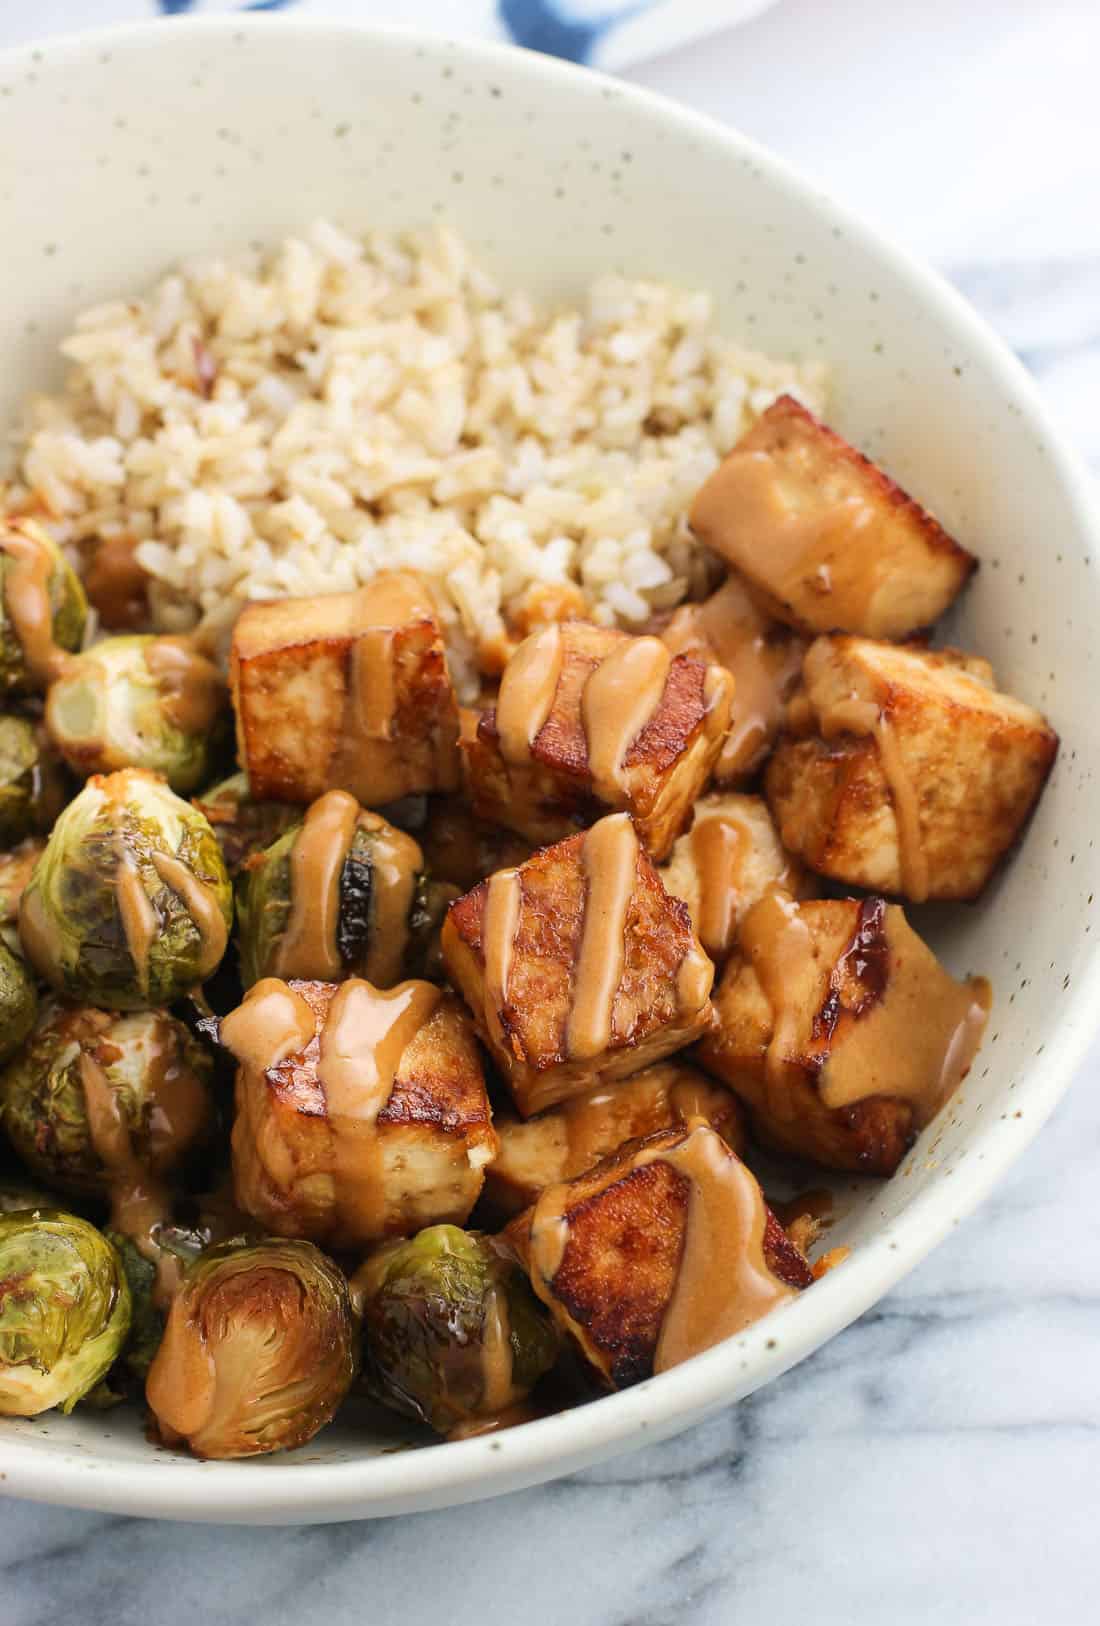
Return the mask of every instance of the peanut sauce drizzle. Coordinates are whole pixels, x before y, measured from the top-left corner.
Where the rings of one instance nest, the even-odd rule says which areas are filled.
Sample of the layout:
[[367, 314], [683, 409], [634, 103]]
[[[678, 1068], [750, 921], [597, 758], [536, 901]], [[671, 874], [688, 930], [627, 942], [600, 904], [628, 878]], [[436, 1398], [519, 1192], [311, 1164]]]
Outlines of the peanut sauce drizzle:
[[16, 638], [21, 648], [28, 674], [43, 688], [62, 674], [73, 657], [57, 645], [53, 637], [53, 617], [49, 587], [55, 564], [50, 549], [33, 534], [9, 522], [0, 533], [0, 549], [11, 561], [4, 575], [4, 604]]
[[522, 898], [522, 885], [517, 869], [511, 868], [498, 871], [489, 878], [481, 930], [482, 948], [485, 970], [485, 1017], [490, 1035], [497, 1044], [506, 1044], [503, 1016], [507, 1006], [510, 970]]
[[689, 837], [691, 858], [698, 876], [698, 909], [697, 932], [704, 949], [712, 956], [721, 957], [727, 953], [733, 941], [739, 902], [738, 885], [751, 844], [751, 836], [744, 823], [726, 814], [702, 818], [697, 817]]
[[530, 759], [531, 747], [549, 716], [561, 676], [563, 657], [561, 626], [555, 622], [527, 638], [519, 647], [504, 669], [497, 698], [495, 717], [501, 753], [507, 761], [520, 765]]
[[514, 1377], [514, 1355], [511, 1339], [510, 1315], [506, 1292], [500, 1285], [494, 1284], [487, 1295], [479, 1354], [483, 1381], [481, 1408], [487, 1414], [500, 1413], [517, 1399]]
[[[104, 1066], [84, 1040], [81, 1044], [79, 1064], [90, 1136], [94, 1150], [108, 1173], [112, 1227], [132, 1240], [140, 1253], [157, 1267], [152, 1300], [162, 1309], [177, 1291], [182, 1276], [183, 1262], [158, 1244], [157, 1233], [170, 1214], [171, 1200], [167, 1189], [134, 1150], [131, 1134]], [[147, 1096], [153, 1141], [151, 1162], [159, 1162], [158, 1152], [189, 1145], [201, 1130], [206, 1112], [206, 1095], [200, 1082], [179, 1056], [176, 1037], [167, 1021], [158, 1023], [159, 1040], [149, 1060], [150, 1076]], [[105, 1030], [101, 1042], [112, 1044]]]
[[345, 791], [331, 790], [310, 805], [289, 857], [291, 905], [285, 929], [272, 958], [271, 970], [274, 977], [339, 981], [345, 972], [338, 945], [341, 879], [345, 862], [354, 838], [360, 810], [357, 800]]
[[383, 1235], [386, 1203], [382, 1148], [374, 1125], [390, 1097], [402, 1057], [412, 1040], [435, 1011], [443, 991], [427, 982], [409, 981], [382, 992], [363, 979], [350, 979], [339, 987], [321, 1033], [318, 1078], [325, 1095], [327, 1119], [331, 1129], [331, 1168], [334, 1184], [334, 1218], [343, 1233], [371, 1240]]
[[614, 998], [622, 975], [626, 918], [635, 883], [639, 845], [631, 816], [621, 812], [600, 820], [586, 832], [582, 849], [586, 888], [582, 935], [573, 975], [572, 998], [567, 1027], [567, 1052], [576, 1059], [586, 1059], [602, 1054], [610, 1044]]
[[220, 1024], [221, 1043], [231, 1051], [246, 1072], [260, 1075], [306, 1049], [316, 1032], [316, 1018], [307, 1001], [284, 982], [275, 978], [263, 978], [246, 992], [242, 1004], [223, 1018]]
[[161, 880], [182, 900], [200, 936], [201, 952], [196, 977], [200, 982], [219, 965], [225, 953], [228, 941], [228, 929], [220, 906], [213, 890], [179, 859], [154, 848], [150, 858]]
[[357, 794], [360, 800], [377, 805], [399, 800], [408, 790], [400, 751], [393, 750], [396, 701], [394, 682], [394, 630], [414, 620], [429, 618], [434, 612], [417, 577], [409, 572], [384, 573], [353, 595], [352, 622], [364, 624], [351, 649], [341, 743], [329, 775]]
[[830, 739], [845, 732], [872, 737], [877, 747], [880, 763], [894, 809], [898, 848], [898, 861], [902, 891], [913, 902], [925, 902], [929, 888], [929, 870], [922, 837], [919, 795], [898, 744], [890, 719], [873, 701], [860, 700], [853, 696], [822, 709], [819, 722], [823, 738]]
[[632, 745], [652, 719], [661, 703], [672, 658], [670, 651], [660, 639], [648, 636], [629, 639], [607, 656], [589, 675], [581, 694], [581, 718], [588, 746], [588, 765], [594, 793], [601, 800], [614, 806], [628, 789], [622, 764]]
[[[663, 1319], [654, 1360], [654, 1372], [663, 1371], [737, 1333], [795, 1294], [772, 1274], [762, 1251], [767, 1218], [763, 1196], [752, 1174], [704, 1120], [692, 1120], [678, 1143], [643, 1147], [630, 1164], [633, 1170], [662, 1160], [690, 1184], [684, 1242], [676, 1281]], [[547, 1286], [552, 1286], [564, 1260], [569, 1241], [568, 1207], [574, 1193], [569, 1181], [546, 1187], [535, 1203], [530, 1222], [529, 1246], [532, 1265]]]
[[221, 710], [224, 688], [219, 672], [212, 662], [199, 653], [192, 640], [185, 637], [158, 637], [146, 646], [145, 661], [161, 692], [160, 707], [166, 720], [185, 734], [198, 735], [206, 733], [212, 726]]
[[139, 867], [131, 854], [120, 842], [118, 854], [114, 888], [119, 915], [127, 948], [134, 966], [139, 988], [144, 996], [148, 994], [149, 980], [149, 953], [158, 933], [158, 923], [156, 913], [146, 891]]
[[777, 890], [767, 894], [747, 912], [740, 925], [740, 944], [752, 964], [772, 1012], [773, 1026], [765, 1057], [765, 1079], [769, 1110], [780, 1120], [791, 1116], [791, 1094], [786, 1088], [791, 1057], [797, 1053], [800, 1027], [807, 1010], [815, 1009], [812, 999], [805, 998], [808, 977], [815, 986], [818, 978], [813, 939], [793, 899]]
[[409, 939], [409, 918], [417, 877], [425, 868], [423, 853], [413, 838], [376, 815], [363, 811], [359, 818], [359, 827], [376, 832], [369, 853], [372, 870], [371, 899], [371, 934], [364, 970], [365, 979], [381, 987], [388, 987], [399, 979]]

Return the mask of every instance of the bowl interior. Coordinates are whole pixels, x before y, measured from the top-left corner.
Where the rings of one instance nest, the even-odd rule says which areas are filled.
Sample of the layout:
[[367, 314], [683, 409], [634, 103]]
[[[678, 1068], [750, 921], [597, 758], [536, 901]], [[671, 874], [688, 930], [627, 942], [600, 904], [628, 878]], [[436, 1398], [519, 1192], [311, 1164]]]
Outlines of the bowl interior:
[[1081, 485], [1050, 437], [1025, 377], [954, 298], [748, 144], [638, 93], [533, 57], [405, 35], [262, 21], [158, 26], [9, 54], [0, 64], [0, 149], [20, 155], [3, 179], [5, 333], [0, 374], [0, 423], [10, 421], [24, 392], [57, 383], [56, 343], [79, 307], [138, 290], [178, 259], [275, 240], [322, 214], [351, 229], [446, 220], [463, 231], [500, 279], [551, 299], [569, 299], [609, 268], [709, 288], [728, 332], [775, 354], [822, 356], [834, 369], [832, 420], [933, 510], [983, 563], [950, 630], [952, 640], [992, 657], [1001, 684], [1048, 711], [1065, 742], [1049, 788], [1021, 849], [978, 907], [928, 912], [920, 923], [956, 971], [986, 971], [996, 990], [989, 1038], [969, 1081], [890, 1184], [838, 1183], [844, 1217], [828, 1239], [855, 1248], [849, 1263], [771, 1323], [634, 1392], [495, 1440], [394, 1454], [401, 1434], [369, 1413], [349, 1419], [291, 1457], [251, 1465], [196, 1465], [146, 1445], [135, 1416], [48, 1417], [4, 1426], [5, 1489], [41, 1497], [192, 1517], [306, 1519], [438, 1504], [550, 1475], [617, 1447], [673, 1429], [752, 1389], [857, 1315], [970, 1208], [1050, 1109], [1086, 1036], [1095, 994], [1094, 889], [1100, 891], [1091, 809], [1098, 588]]

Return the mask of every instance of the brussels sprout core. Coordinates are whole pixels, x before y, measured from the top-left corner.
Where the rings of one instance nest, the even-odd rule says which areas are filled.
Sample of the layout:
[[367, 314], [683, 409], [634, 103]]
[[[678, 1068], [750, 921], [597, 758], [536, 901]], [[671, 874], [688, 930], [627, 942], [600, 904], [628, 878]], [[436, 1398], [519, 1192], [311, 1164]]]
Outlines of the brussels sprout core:
[[132, 1315], [130, 1294], [118, 1255], [104, 1236], [78, 1217], [47, 1208], [0, 1215], [0, 1415], [32, 1416], [58, 1405], [66, 1413], [99, 1383], [122, 1350]]
[[131, 769], [92, 779], [59, 817], [22, 898], [19, 930], [28, 957], [42, 976], [70, 998], [116, 1009], [132, 1009], [172, 1003], [211, 974], [224, 955], [232, 913], [232, 890], [216, 840], [205, 818], [155, 777]]
[[164, 1336], [147, 1375], [146, 1397], [165, 1441], [184, 1444], [202, 1458], [238, 1458], [304, 1445], [333, 1416], [355, 1377], [354, 1326], [346, 1282], [341, 1272], [308, 1242], [267, 1240], [230, 1242], [206, 1251], [191, 1268], [170, 1310]]
[[554, 1363], [559, 1349], [557, 1332], [531, 1290], [526, 1276], [489, 1238], [448, 1225], [436, 1225], [409, 1240], [386, 1245], [371, 1256], [354, 1278], [353, 1289], [363, 1317], [365, 1382], [369, 1393], [386, 1405], [446, 1433], [474, 1419], [491, 1417], [522, 1400]]
[[45, 718], [50, 736], [74, 770], [84, 775], [132, 767], [162, 774], [172, 788], [183, 793], [195, 789], [207, 775], [211, 753], [218, 743], [217, 725], [226, 696], [217, 669], [184, 639], [135, 635], [106, 639], [70, 661], [60, 679], [50, 687]]

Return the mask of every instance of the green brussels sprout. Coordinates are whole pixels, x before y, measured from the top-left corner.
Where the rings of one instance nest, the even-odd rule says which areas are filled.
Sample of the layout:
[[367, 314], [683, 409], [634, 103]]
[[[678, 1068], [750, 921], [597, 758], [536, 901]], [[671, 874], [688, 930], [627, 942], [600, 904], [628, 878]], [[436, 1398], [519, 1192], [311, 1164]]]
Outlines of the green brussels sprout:
[[365, 1388], [374, 1398], [394, 1410], [427, 1423], [443, 1435], [470, 1420], [490, 1417], [525, 1398], [558, 1358], [559, 1338], [553, 1323], [532, 1292], [526, 1275], [490, 1238], [449, 1225], [435, 1225], [406, 1240], [385, 1245], [370, 1256], [353, 1280], [353, 1294], [363, 1317], [363, 1365]]
[[13, 694], [43, 692], [64, 667], [66, 654], [81, 648], [87, 614], [87, 603], [81, 583], [50, 534], [32, 519], [8, 519], [0, 524], [0, 693]]
[[30, 1170], [53, 1187], [71, 1194], [108, 1196], [120, 1182], [133, 1180], [135, 1170], [156, 1180], [178, 1168], [210, 1137], [214, 1122], [211, 1055], [184, 1023], [159, 1010], [124, 1014], [64, 1005], [49, 1000], [27, 1044], [0, 1076], [0, 1119], [14, 1148]]
[[251, 800], [247, 774], [238, 772], [192, 800], [194, 805], [209, 821], [220, 846], [229, 875], [235, 878], [249, 858], [271, 844], [286, 830], [301, 821], [302, 809], [299, 805]]
[[0, 1415], [32, 1416], [56, 1406], [69, 1413], [77, 1401], [94, 1390], [117, 1358], [126, 1340], [131, 1318], [130, 1293], [120, 1259], [109, 1241], [91, 1225], [73, 1215], [48, 1208], [20, 1211], [0, 1216]]
[[346, 791], [330, 791], [311, 806], [302, 821], [285, 831], [272, 845], [249, 859], [237, 881], [241, 977], [246, 988], [266, 976], [333, 981], [360, 975], [381, 989], [390, 987], [410, 973], [429, 920], [422, 852], [415, 841], [374, 812], [363, 810]]
[[225, 1459], [300, 1447], [330, 1420], [347, 1393], [355, 1376], [355, 1330], [346, 1281], [339, 1269], [309, 1242], [240, 1239], [206, 1250], [192, 1266], [171, 1305], [163, 1338], [147, 1374], [146, 1397], [165, 1443], [184, 1443], [198, 1457]]
[[38, 1002], [35, 984], [24, 961], [0, 940], [0, 1063], [7, 1061], [21, 1046], [34, 1025]]
[[162, 775], [173, 789], [184, 794], [197, 788], [208, 775], [211, 758], [227, 736], [224, 726], [226, 691], [215, 666], [182, 639], [127, 634], [106, 639], [70, 660], [47, 694], [46, 723], [51, 738], [70, 766], [82, 776], [133, 767]]
[[119, 1010], [169, 1004], [206, 979], [223, 958], [232, 919], [232, 890], [214, 834], [203, 816], [155, 777], [132, 769], [93, 778], [59, 817], [22, 897], [19, 932], [29, 960], [44, 979], [72, 999]]
[[22, 715], [0, 715], [0, 848], [10, 849], [33, 834], [47, 834], [68, 799], [69, 791], [64, 770], [49, 741], [43, 726]]
[[133, 1237], [110, 1229], [105, 1232], [120, 1255], [130, 1288], [133, 1310], [130, 1334], [121, 1361], [129, 1378], [143, 1385], [150, 1365], [162, 1338], [166, 1319], [166, 1303], [186, 1270], [208, 1246], [245, 1234], [250, 1224], [223, 1193], [217, 1192], [196, 1197], [176, 1196], [167, 1217], [138, 1243]]

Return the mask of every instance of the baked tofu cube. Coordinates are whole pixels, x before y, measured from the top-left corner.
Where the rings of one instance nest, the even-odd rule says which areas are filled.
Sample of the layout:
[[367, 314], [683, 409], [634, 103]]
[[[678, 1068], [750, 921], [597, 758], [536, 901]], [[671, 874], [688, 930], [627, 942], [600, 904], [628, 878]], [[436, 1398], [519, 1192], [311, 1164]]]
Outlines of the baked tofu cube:
[[339, 984], [265, 979], [248, 991], [244, 1004], [221, 1022], [222, 1041], [239, 1059], [232, 1147], [235, 1194], [238, 1206], [270, 1233], [313, 1241], [326, 1248], [351, 1251], [443, 1221], [463, 1225], [480, 1193], [485, 1169], [497, 1149], [479, 1049], [461, 1001], [429, 983], [409, 981], [382, 992], [361, 978]]
[[564, 839], [609, 808], [630, 812], [647, 849], [658, 859], [668, 851], [714, 767], [729, 726], [733, 681], [725, 670], [684, 655], [673, 655], [659, 637], [639, 637], [579, 622], [549, 625], [523, 641], [506, 666], [495, 706], [482, 714], [475, 733], [462, 739], [467, 781], [475, 814], [508, 827], [537, 844]]
[[357, 592], [250, 604], [236, 622], [230, 656], [230, 684], [237, 725], [239, 758], [254, 800], [310, 804], [330, 788], [349, 791], [366, 807], [379, 808], [416, 792], [455, 789], [458, 783], [458, 710], [447, 669], [443, 639], [428, 590], [413, 573], [383, 573]]
[[771, 405], [696, 494], [689, 520], [696, 535], [742, 575], [775, 616], [811, 634], [839, 630], [876, 638], [901, 639], [932, 625], [958, 595], [976, 566], [976, 559], [945, 532], [938, 522], [867, 459], [788, 395]]
[[527, 1122], [508, 1112], [494, 1116], [500, 1149], [487, 1173], [483, 1197], [499, 1215], [512, 1216], [531, 1204], [545, 1187], [579, 1175], [629, 1141], [684, 1124], [697, 1117], [705, 1120], [735, 1151], [743, 1151], [745, 1140], [743, 1110], [734, 1094], [678, 1058], [649, 1067], [627, 1079], [593, 1088]]
[[807, 641], [791, 628], [769, 617], [758, 607], [740, 579], [733, 574], [710, 597], [699, 603], [685, 604], [674, 612], [659, 634], [674, 654], [686, 654], [727, 669], [734, 679], [731, 724], [712, 772], [716, 784], [737, 785], [751, 778], [767, 756], [782, 725], [788, 701], [798, 682]]
[[968, 1071], [984, 1031], [990, 990], [982, 978], [957, 983], [909, 926], [901, 909], [879, 898], [795, 902], [774, 896], [761, 900], [743, 921], [740, 948], [728, 963], [714, 998], [719, 1022], [695, 1052], [700, 1064], [738, 1093], [749, 1110], [752, 1130], [767, 1146], [830, 1168], [886, 1176], [892, 1174], [919, 1131], [931, 1120]]
[[764, 798], [731, 792], [712, 792], [698, 801], [691, 830], [679, 838], [660, 874], [667, 890], [687, 904], [696, 933], [709, 957], [720, 967], [736, 945], [738, 928], [746, 912], [767, 892], [778, 888], [798, 897], [812, 897], [816, 889], [811, 877], [784, 849]]
[[848, 636], [817, 639], [806, 656], [800, 725], [811, 730], [811, 738], [782, 740], [765, 771], [765, 790], [784, 844], [811, 868], [838, 881], [912, 899], [970, 899], [977, 895], [1019, 834], [1037, 800], [1056, 756], [1058, 737], [1039, 712], [994, 688], [988, 664], [953, 652], [902, 648]]
[[467, 892], [496, 870], [521, 864], [533, 852], [531, 843], [500, 825], [478, 819], [459, 797], [439, 797], [431, 800], [425, 822], [416, 832], [428, 869], [435, 879], [458, 887], [460, 892]]
[[700, 947], [685, 906], [668, 895], [627, 814], [608, 815], [589, 830], [536, 853], [518, 868], [498, 872], [451, 905], [441, 936], [447, 974], [471, 1007], [477, 1028], [507, 1080], [519, 1111], [525, 1118], [609, 1080], [626, 1077], [682, 1048], [709, 1029], [713, 966]]
[[512, 1221], [503, 1235], [528, 1270], [535, 1292], [607, 1387], [619, 1389], [638, 1382], [736, 1334], [812, 1282], [810, 1267], [767, 1207], [754, 1176], [712, 1128], [697, 1122], [630, 1143], [589, 1172], [544, 1191], [534, 1206]]

